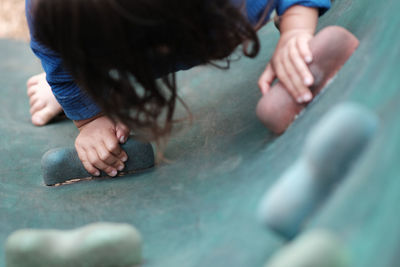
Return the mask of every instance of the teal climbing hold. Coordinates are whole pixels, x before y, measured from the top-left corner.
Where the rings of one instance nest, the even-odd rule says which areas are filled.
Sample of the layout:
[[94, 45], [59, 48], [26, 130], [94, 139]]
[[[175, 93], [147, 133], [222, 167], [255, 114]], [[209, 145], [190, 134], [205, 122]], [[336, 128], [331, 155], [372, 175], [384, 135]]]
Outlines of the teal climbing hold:
[[[44, 183], [47, 185], [53, 185], [66, 182], [73, 179], [80, 179], [93, 176], [86, 171], [78, 157], [76, 150], [71, 147], [69, 148], [59, 148], [53, 149], [44, 154], [42, 158], [42, 167]], [[125, 168], [123, 171], [127, 173], [142, 171], [154, 167], [155, 161], [154, 153], [151, 144], [138, 141], [132, 138], [130, 138], [122, 147], [128, 155], [128, 160], [125, 164]], [[101, 177], [105, 177], [109, 175], [101, 171]]]
[[299, 232], [309, 216], [321, 205], [338, 182], [346, 175], [353, 163], [357, 160], [373, 137], [378, 125], [378, 118], [374, 113], [357, 104], [345, 103], [337, 106], [324, 116], [310, 133], [305, 143], [302, 155], [278, 180], [265, 194], [260, 204], [258, 213], [261, 221], [273, 230], [287, 238], [292, 238]]
[[27, 229], [14, 232], [8, 239], [6, 243], [6, 267], [12, 267], [97, 267], [125, 267], [139, 264], [142, 260], [141, 237], [139, 233], [133, 226], [126, 224], [104, 223], [97, 223], [73, 230], [68, 231], [50, 230], [39, 230]]

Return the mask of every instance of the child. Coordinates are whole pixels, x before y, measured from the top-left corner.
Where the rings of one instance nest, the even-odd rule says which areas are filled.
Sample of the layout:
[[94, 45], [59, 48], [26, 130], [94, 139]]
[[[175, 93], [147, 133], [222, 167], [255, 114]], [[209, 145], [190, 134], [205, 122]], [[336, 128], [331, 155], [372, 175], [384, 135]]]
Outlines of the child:
[[313, 37], [319, 16], [330, 7], [330, 0], [157, 0], [26, 0], [26, 10], [32, 38], [31, 48], [41, 60], [45, 73], [31, 78], [27, 83], [33, 124], [40, 126], [45, 124], [63, 110], [68, 118], [74, 121], [80, 132], [75, 143], [79, 157], [89, 173], [98, 177], [100, 169], [113, 176], [123, 169], [127, 156], [118, 144], [126, 142], [131, 127], [137, 132], [144, 128], [149, 138], [155, 140], [169, 133], [177, 96], [174, 72], [228, 57], [239, 44], [243, 44], [245, 56], [255, 57], [259, 50], [259, 42], [255, 31], [268, 20], [271, 10], [276, 9], [280, 19], [281, 36], [272, 58], [261, 75], [258, 84], [263, 94], [267, 92], [275, 78], [279, 78], [298, 103], [307, 102], [313, 98], [308, 88], [314, 82], [307, 64], [313, 61], [308, 42]]

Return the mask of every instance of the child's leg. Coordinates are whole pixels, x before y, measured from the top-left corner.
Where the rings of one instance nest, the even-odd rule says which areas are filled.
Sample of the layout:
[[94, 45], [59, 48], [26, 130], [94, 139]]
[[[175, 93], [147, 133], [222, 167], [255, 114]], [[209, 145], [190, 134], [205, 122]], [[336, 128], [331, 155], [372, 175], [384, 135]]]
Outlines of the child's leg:
[[30, 110], [32, 123], [37, 126], [41, 126], [45, 125], [53, 118], [57, 115], [62, 112], [62, 108], [54, 96], [49, 85], [46, 80], [46, 75], [47, 74], [43, 73], [38, 75], [33, 76], [28, 80], [27, 85], [27, 93], [29, 97], [30, 103]]

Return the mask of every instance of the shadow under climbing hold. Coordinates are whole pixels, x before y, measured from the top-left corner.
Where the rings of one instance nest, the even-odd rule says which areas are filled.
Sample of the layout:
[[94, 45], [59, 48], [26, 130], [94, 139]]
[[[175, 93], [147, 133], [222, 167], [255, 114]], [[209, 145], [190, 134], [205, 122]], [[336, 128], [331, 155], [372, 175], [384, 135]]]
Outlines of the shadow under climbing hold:
[[258, 213], [262, 223], [287, 238], [293, 238], [299, 232], [309, 216], [321, 205], [335, 186], [346, 174], [352, 165], [359, 157], [374, 135], [378, 126], [378, 119], [375, 114], [357, 104], [345, 103], [335, 107], [314, 127], [308, 136], [302, 154], [295, 164], [289, 168], [271, 188], [267, 191], [260, 204]]
[[96, 223], [78, 229], [66, 231], [52, 230], [40, 230], [26, 229], [17, 231], [10, 235], [6, 243], [6, 267], [68, 267], [72, 266], [77, 267], [120, 267], [133, 266], [142, 262], [142, 256], [141, 237], [138, 231], [132, 226], [127, 224], [105, 223]]
[[[345, 29], [337, 26], [329, 26], [320, 31], [310, 42], [310, 48], [313, 55], [313, 61], [310, 65], [310, 70], [314, 77], [314, 85], [309, 88], [315, 97], [327, 83], [334, 76], [350, 57], [360, 44], [356, 37]], [[304, 109], [307, 104], [298, 104], [279, 81], [261, 98], [257, 106], [256, 112], [258, 117], [264, 124], [268, 128], [273, 132], [279, 134], [283, 133], [288, 127], [299, 113]]]
[[[75, 149], [73, 148], [58, 148], [47, 151], [42, 158], [42, 167], [44, 183], [47, 185], [53, 185], [66, 182], [70, 180], [91, 177], [92, 175], [88, 173], [82, 164]], [[148, 143], [144, 143], [136, 140], [131, 137], [122, 147], [128, 155], [128, 160], [125, 164], [125, 168], [122, 173], [139, 172], [154, 167], [155, 158], [152, 146]], [[107, 173], [101, 172], [101, 177], [107, 177]]]
[[326, 230], [314, 230], [301, 235], [300, 237], [277, 252], [265, 266], [266, 267], [344, 267], [349, 266], [349, 257], [344, 248], [340, 239], [332, 233]]

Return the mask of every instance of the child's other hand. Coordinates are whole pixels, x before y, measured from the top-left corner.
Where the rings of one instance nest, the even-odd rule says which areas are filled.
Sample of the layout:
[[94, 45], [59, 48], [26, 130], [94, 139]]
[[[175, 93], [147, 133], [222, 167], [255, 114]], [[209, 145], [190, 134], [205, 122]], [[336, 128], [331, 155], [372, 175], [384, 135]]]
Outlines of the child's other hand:
[[282, 34], [273, 56], [262, 75], [261, 75], [258, 83], [262, 93], [265, 94], [271, 87], [272, 82], [277, 78], [287, 89], [290, 94], [298, 103], [302, 103], [310, 101], [312, 98], [312, 94], [308, 88], [313, 84], [314, 80], [307, 64], [312, 63], [312, 54], [309, 46], [309, 42], [314, 36], [307, 31], [297, 30], [292, 30]]
[[126, 142], [129, 134], [129, 129], [121, 123], [116, 123], [107, 117], [105, 116], [99, 116], [94, 119], [90, 119], [85, 121], [75, 121], [80, 133], [76, 139], [75, 146], [79, 157], [87, 171], [94, 176], [100, 175], [100, 170], [113, 177], [117, 175], [118, 171], [122, 171], [125, 167], [124, 162], [127, 162], [128, 156], [125, 151], [121, 149], [120, 144]]

